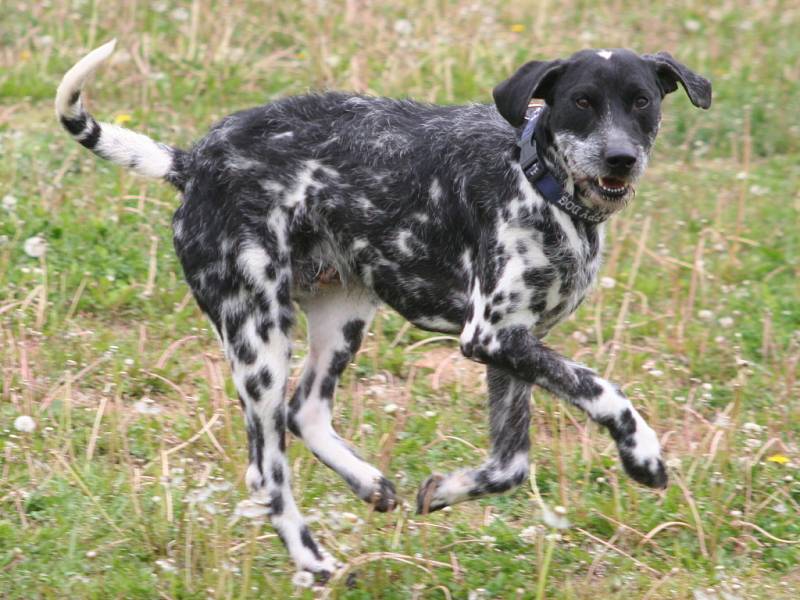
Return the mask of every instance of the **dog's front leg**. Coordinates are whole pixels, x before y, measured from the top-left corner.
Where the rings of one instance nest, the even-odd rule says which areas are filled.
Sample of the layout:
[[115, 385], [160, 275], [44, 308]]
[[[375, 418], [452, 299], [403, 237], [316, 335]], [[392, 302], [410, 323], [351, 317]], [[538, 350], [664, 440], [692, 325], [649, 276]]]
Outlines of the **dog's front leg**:
[[503, 492], [519, 485], [527, 478], [529, 469], [529, 429], [531, 385], [506, 371], [492, 366], [487, 366], [487, 376], [489, 399], [491, 450], [490, 457], [478, 468], [462, 470], [446, 475], [434, 474], [421, 486], [417, 498], [417, 512], [422, 513], [432, 512], [461, 501], [493, 493]]
[[538, 385], [583, 410], [595, 421], [606, 427], [615, 441], [625, 469], [632, 478], [650, 487], [662, 488], [666, 486], [667, 477], [656, 433], [645, 421], [620, 389], [585, 366], [572, 362], [544, 345], [524, 327], [516, 326], [486, 332], [478, 339], [473, 338], [461, 346], [466, 356], [511, 372], [524, 381]]
[[528, 472], [528, 434], [530, 385], [538, 385], [586, 412], [592, 419], [606, 427], [616, 442], [624, 468], [632, 478], [650, 487], [662, 488], [666, 486], [667, 476], [656, 433], [644, 420], [620, 389], [590, 369], [567, 359], [544, 345], [523, 326], [492, 329], [484, 322], [480, 328], [466, 328], [467, 336], [462, 335], [462, 351], [465, 356], [487, 364], [492, 447], [490, 458], [480, 467], [442, 475], [436, 474], [428, 478], [418, 491], [417, 512], [430, 512], [467, 499], [508, 490], [524, 481]]

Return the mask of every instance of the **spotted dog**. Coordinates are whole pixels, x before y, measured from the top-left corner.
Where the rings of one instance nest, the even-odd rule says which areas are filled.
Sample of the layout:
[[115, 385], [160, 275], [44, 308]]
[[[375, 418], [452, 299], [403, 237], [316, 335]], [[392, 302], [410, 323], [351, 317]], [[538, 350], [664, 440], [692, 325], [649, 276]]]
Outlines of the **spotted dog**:
[[[337, 564], [311, 536], [292, 495], [285, 449], [285, 429], [298, 436], [323, 463], [338, 473], [359, 497], [384, 512], [397, 504], [394, 485], [335, 432], [330, 419], [337, 380], [355, 355], [379, 303], [384, 301], [420, 329], [460, 335], [462, 354], [487, 365], [490, 442], [490, 458], [476, 468], [431, 476], [419, 489], [416, 507], [423, 513], [519, 485], [527, 478], [531, 386], [538, 385], [582, 410], [610, 431], [629, 476], [650, 487], [665, 487], [667, 479], [657, 436], [617, 386], [547, 347], [541, 340], [580, 305], [600, 269], [604, 220], [630, 202], [659, 127], [661, 100], [681, 84], [693, 104], [707, 109], [711, 101], [711, 84], [665, 53], [640, 56], [628, 50], [581, 51], [566, 59], [529, 62], [494, 90], [495, 105], [441, 106], [334, 92], [291, 97], [225, 117], [188, 151], [174, 148], [115, 125], [95, 121], [81, 103], [81, 89], [87, 77], [113, 52], [113, 41], [91, 52], [67, 73], [57, 92], [56, 107], [60, 122], [77, 141], [97, 155], [143, 175], [165, 179], [183, 193], [173, 220], [174, 245], [195, 298], [223, 343], [245, 418], [249, 447], [246, 482], [253, 494], [271, 507], [271, 522], [299, 567], [325, 578]], [[286, 399], [295, 304], [308, 316], [308, 353], [300, 380], [290, 399]], [[537, 147], [539, 165], [564, 192], [567, 204], [554, 203], [533, 183], [520, 164], [520, 139]], [[524, 120], [531, 97], [545, 100], [534, 128]]]

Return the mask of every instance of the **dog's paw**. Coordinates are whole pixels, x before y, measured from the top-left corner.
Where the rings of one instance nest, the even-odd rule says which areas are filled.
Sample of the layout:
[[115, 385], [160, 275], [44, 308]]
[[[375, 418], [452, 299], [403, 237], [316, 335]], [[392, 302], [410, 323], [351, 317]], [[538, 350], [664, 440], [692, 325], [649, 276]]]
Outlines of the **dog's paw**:
[[448, 504], [438, 493], [441, 483], [445, 480], [445, 476], [438, 474], [432, 474], [420, 487], [417, 496], [417, 503], [416, 510], [417, 514], [427, 514], [445, 508]]
[[650, 458], [640, 462], [633, 456], [627, 452], [621, 452], [621, 457], [625, 470], [629, 476], [638, 482], [649, 487], [659, 489], [666, 489], [668, 482], [668, 477], [664, 462], [660, 457]]
[[337, 570], [342, 568], [343, 565], [337, 561], [324, 550], [321, 553], [321, 559], [310, 561], [302, 561], [297, 565], [300, 569], [299, 573], [306, 573], [313, 579], [313, 583], [318, 584], [325, 584], [331, 579]]
[[381, 476], [376, 478], [373, 490], [367, 495], [363, 499], [367, 502], [373, 505], [374, 509], [378, 512], [388, 512], [393, 510], [397, 506], [396, 491], [394, 484], [385, 477]]
[[638, 423], [635, 431], [629, 438], [622, 440], [619, 446], [620, 456], [625, 470], [631, 478], [648, 487], [662, 489], [667, 487], [668, 479], [666, 467], [662, 458], [660, 447], [656, 433], [643, 420]]

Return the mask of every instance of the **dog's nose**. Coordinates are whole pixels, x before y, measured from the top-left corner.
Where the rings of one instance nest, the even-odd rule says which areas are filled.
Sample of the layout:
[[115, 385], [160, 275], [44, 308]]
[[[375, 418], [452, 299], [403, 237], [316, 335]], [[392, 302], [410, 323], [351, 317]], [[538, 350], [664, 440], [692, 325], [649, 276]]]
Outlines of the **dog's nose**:
[[613, 147], [606, 150], [605, 159], [607, 166], [614, 171], [630, 171], [637, 161], [637, 157], [633, 148], [617, 147]]

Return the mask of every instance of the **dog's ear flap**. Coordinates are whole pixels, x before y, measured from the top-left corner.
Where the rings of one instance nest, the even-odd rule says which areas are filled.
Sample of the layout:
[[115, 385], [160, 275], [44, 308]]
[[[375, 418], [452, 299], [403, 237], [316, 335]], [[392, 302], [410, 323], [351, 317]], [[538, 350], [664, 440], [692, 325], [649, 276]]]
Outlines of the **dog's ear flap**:
[[705, 109], [710, 107], [712, 100], [712, 87], [709, 81], [697, 74], [675, 59], [668, 52], [660, 52], [656, 54], [644, 55], [644, 59], [652, 64], [655, 69], [659, 84], [664, 94], [674, 92], [677, 88], [678, 81], [682, 84], [690, 100], [695, 106]]
[[493, 91], [493, 96], [499, 113], [512, 125], [517, 127], [523, 124], [528, 105], [531, 98], [543, 98], [549, 103], [549, 93], [558, 77], [563, 71], [566, 63], [560, 59], [553, 61], [532, 61], [527, 63], [520, 68], [508, 79], [496, 86]]

